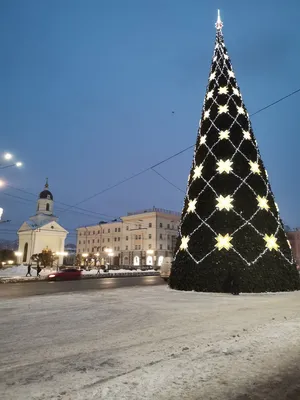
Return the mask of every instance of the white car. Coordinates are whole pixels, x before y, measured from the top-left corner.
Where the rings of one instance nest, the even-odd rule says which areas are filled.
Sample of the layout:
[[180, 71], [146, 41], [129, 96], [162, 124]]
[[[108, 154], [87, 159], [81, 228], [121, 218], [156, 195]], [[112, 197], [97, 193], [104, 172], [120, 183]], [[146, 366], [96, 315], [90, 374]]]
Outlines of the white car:
[[160, 268], [160, 275], [163, 280], [168, 281], [170, 275], [172, 262], [172, 258], [170, 257], [165, 257], [162, 264]]

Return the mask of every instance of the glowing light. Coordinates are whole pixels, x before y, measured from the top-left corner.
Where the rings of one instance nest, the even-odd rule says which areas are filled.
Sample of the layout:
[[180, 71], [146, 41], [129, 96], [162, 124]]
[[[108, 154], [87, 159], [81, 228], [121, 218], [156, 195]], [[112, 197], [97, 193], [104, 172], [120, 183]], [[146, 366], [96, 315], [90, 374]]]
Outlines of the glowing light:
[[289, 240], [287, 240], [288, 245], [291, 250], [291, 245]]
[[230, 57], [226, 54], [224, 54], [224, 57], [227, 61], [229, 58]]
[[2, 180], [0, 180], [0, 188], [4, 186], [5, 184], [6, 183]]
[[227, 160], [221, 160], [217, 162], [217, 166], [218, 166], [217, 170], [221, 175], [221, 173], [225, 173], [229, 174], [232, 170], [232, 166], [233, 162], [229, 159]]
[[188, 204], [188, 208], [187, 211], [188, 213], [195, 212], [196, 209], [197, 199], [193, 199], [195, 200], [190, 200]]
[[234, 78], [235, 76], [234, 72], [232, 70], [228, 70], [228, 74], [230, 78]]
[[223, 86], [225, 87], [219, 87], [218, 92], [220, 95], [223, 94], [227, 94], [228, 93], [228, 89], [227, 86]]
[[277, 203], [275, 201], [275, 206], [278, 213], [279, 213], [279, 208]]
[[260, 172], [259, 164], [256, 162], [249, 161], [250, 168], [252, 172], [252, 173], [260, 175], [261, 171]]
[[219, 251], [224, 248], [224, 249], [229, 250], [232, 246], [231, 242], [232, 238], [227, 232], [227, 234], [223, 236], [220, 234], [215, 238], [217, 242], [215, 245], [215, 247], [217, 247]]
[[224, 113], [228, 113], [229, 109], [227, 104], [223, 105], [219, 105], [218, 108], [218, 113], [220, 114]]
[[4, 209], [2, 208], [0, 208], [0, 221], [2, 216], [3, 215]]
[[217, 202], [216, 208], [220, 210], [227, 209], [225, 210], [230, 211], [231, 208], [233, 208], [233, 205], [231, 204], [233, 200], [232, 196], [228, 195], [225, 197], [222, 195], [220, 195], [220, 196], [216, 198]]
[[4, 154], [4, 159], [9, 160], [11, 160], [13, 156], [11, 155], [13, 154], [7, 153]]
[[245, 111], [243, 107], [241, 106], [242, 107], [237, 106], [237, 112], [240, 114], [245, 114]]
[[22, 162], [18, 162], [15, 164], [17, 167], [20, 167], [24, 164]]
[[211, 73], [211, 74], [209, 78], [210, 81], [214, 80], [216, 75], [216, 72], [215, 72]]
[[200, 145], [205, 144], [207, 136], [208, 135], [203, 135], [200, 139]]
[[88, 253], [83, 253], [82, 256], [84, 258], [88, 257]]
[[277, 239], [273, 234], [269, 236], [270, 235], [265, 234], [264, 239], [266, 243], [266, 245], [265, 245], [270, 251], [274, 249], [274, 250], [278, 250], [279, 249], [279, 245], [277, 243]]
[[226, 130], [224, 131], [220, 131], [219, 134], [219, 139], [221, 140], [225, 139], [229, 139], [230, 132], [228, 131], [230, 130]]
[[240, 96], [239, 90], [237, 88], [233, 88], [233, 94], [237, 96]]
[[213, 59], [213, 62], [216, 62], [217, 61], [217, 57], [216, 55]]
[[244, 131], [243, 129], [243, 135], [244, 139], [249, 140], [251, 140], [251, 135], [249, 131]]
[[210, 114], [210, 110], [206, 110], [204, 113], [204, 119], [205, 119], [209, 118]]
[[181, 240], [181, 242], [180, 249], [182, 250], [186, 250], [188, 247], [188, 243], [190, 239], [188, 236], [183, 236]]
[[220, 10], [218, 10], [218, 16], [217, 21], [215, 25], [215, 26], [217, 30], [221, 30], [223, 26], [223, 24], [220, 17]]
[[194, 179], [199, 178], [202, 174], [203, 166], [201, 163], [200, 165], [195, 167], [194, 170], [193, 180]]
[[207, 100], [213, 97], [213, 92], [215, 91], [212, 90], [208, 92], [206, 98], [207, 96]]
[[266, 210], [270, 209], [270, 207], [268, 203], [268, 199], [266, 197], [262, 197], [258, 195], [257, 197], [258, 205], [260, 209], [264, 209]]
[[[268, 179], [268, 174], [267, 170], [265, 170], [265, 174]], [[276, 204], [276, 203], [275, 202], [275, 204]]]

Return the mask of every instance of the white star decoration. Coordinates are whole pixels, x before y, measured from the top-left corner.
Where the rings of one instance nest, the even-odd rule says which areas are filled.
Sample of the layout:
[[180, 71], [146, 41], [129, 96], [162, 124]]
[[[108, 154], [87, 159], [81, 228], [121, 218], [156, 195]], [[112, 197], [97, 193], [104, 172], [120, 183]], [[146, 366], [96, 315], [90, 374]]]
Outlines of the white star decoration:
[[213, 62], [216, 62], [217, 61], [217, 57], [216, 55], [213, 59]]
[[234, 72], [231, 70], [230, 71], [229, 69], [228, 74], [230, 78], [234, 78], [235, 76]]
[[228, 159], [229, 160], [221, 160], [217, 162], [217, 167], [218, 165], [217, 171], [220, 173], [225, 173], [229, 174], [232, 170], [232, 166], [233, 162], [232, 161]]
[[221, 194], [220, 196], [216, 198], [217, 202], [216, 208], [220, 210], [227, 209], [225, 210], [230, 211], [231, 208], [233, 208], [233, 205], [231, 204], [233, 200], [232, 196], [228, 195], [225, 197], [224, 198]]
[[204, 119], [205, 119], [209, 118], [210, 112], [210, 110], [208, 110], [204, 112]]
[[227, 94], [228, 93], [228, 89], [227, 86], [223, 86], [225, 87], [219, 87], [218, 92], [220, 94]]
[[195, 212], [196, 208], [197, 199], [193, 199], [195, 200], [190, 200], [188, 204], [188, 208], [187, 211], [188, 213], [193, 212]]
[[262, 197], [258, 195], [256, 198], [257, 198], [259, 208], [262, 209], [268, 210], [271, 207], [268, 204], [268, 199], [266, 197]]
[[207, 96], [207, 100], [213, 97], [213, 92], [215, 91], [212, 90], [208, 92], [206, 98]]
[[250, 168], [252, 172], [252, 173], [260, 175], [261, 171], [260, 172], [259, 164], [257, 162], [249, 161]]
[[228, 110], [228, 105], [226, 104], [224, 105], [219, 105], [218, 108], [218, 112], [219, 114], [224, 113], [228, 113], [229, 109]]
[[186, 250], [188, 247], [188, 243], [190, 239], [187, 235], [187, 237], [183, 236], [181, 240], [181, 242], [180, 249], [182, 250]]
[[251, 140], [251, 135], [249, 131], [244, 131], [243, 129], [243, 135], [244, 139], [249, 140]]
[[216, 75], [216, 72], [215, 72], [211, 73], [211, 74], [209, 78], [210, 81], [214, 80]]
[[194, 171], [193, 179], [199, 178], [202, 174], [203, 166], [201, 163], [199, 166], [195, 166]]
[[229, 58], [230, 57], [226, 54], [224, 54], [224, 57], [227, 61]]
[[218, 242], [215, 245], [215, 247], [217, 247], [219, 251], [224, 248], [224, 249], [229, 250], [232, 246], [231, 242], [232, 238], [227, 232], [227, 234], [223, 236], [220, 234], [214, 239]]
[[245, 111], [243, 107], [241, 106], [242, 107], [237, 106], [237, 112], [240, 114], [245, 114]]
[[220, 131], [219, 134], [219, 139], [221, 140], [225, 139], [229, 139], [229, 134], [230, 134], [228, 130], [224, 130], [226, 131]]
[[233, 88], [233, 94], [237, 96], [240, 96], [240, 94], [237, 88]]
[[270, 251], [274, 249], [274, 250], [278, 250], [279, 249], [279, 245], [277, 243], [277, 239], [273, 234], [269, 236], [270, 235], [265, 234], [264, 239], [266, 243], [266, 245], [265, 245]]
[[200, 139], [200, 145], [204, 144], [206, 141], [207, 135], [203, 135]]

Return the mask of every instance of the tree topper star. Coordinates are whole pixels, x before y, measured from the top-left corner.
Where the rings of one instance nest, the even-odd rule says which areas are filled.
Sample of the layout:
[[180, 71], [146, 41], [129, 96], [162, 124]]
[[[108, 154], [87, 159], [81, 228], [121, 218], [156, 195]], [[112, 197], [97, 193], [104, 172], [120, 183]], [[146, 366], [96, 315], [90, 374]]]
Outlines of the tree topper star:
[[218, 242], [215, 245], [215, 247], [217, 247], [219, 251], [224, 248], [224, 249], [229, 250], [232, 246], [231, 242], [232, 238], [227, 232], [227, 234], [223, 236], [220, 234], [214, 239]]

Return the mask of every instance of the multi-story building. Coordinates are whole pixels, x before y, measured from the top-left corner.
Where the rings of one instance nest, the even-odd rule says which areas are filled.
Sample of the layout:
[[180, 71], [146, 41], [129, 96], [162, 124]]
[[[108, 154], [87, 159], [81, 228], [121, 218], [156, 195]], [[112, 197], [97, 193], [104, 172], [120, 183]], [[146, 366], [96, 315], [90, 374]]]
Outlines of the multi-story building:
[[162, 264], [164, 257], [172, 257], [176, 242], [179, 222], [181, 213], [162, 209], [155, 208], [151, 209], [130, 213], [118, 220], [91, 226], [81, 227], [77, 229], [77, 254], [94, 254], [103, 263], [108, 262], [117, 265], [154, 265], [159, 266]]
[[288, 231], [287, 234], [288, 239], [291, 245], [292, 250], [294, 257], [295, 260], [298, 266], [300, 266], [300, 230], [298, 229], [297, 229], [293, 231]]

